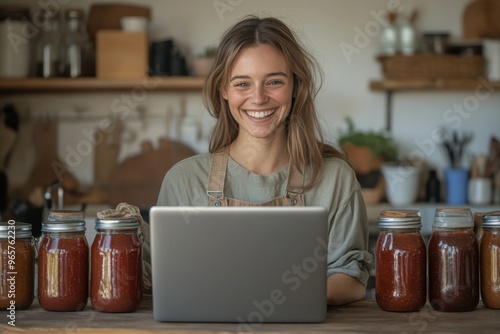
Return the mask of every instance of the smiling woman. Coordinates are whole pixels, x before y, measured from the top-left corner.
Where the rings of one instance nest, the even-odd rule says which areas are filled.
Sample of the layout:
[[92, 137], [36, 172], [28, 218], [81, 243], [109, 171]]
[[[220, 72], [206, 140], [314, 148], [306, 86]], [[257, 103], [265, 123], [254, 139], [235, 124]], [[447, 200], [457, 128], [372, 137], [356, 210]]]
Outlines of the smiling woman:
[[316, 61], [301, 45], [292, 30], [277, 18], [260, 18], [251, 16], [234, 25], [222, 36], [213, 67], [206, 80], [204, 90], [204, 103], [216, 122], [210, 141], [210, 152], [186, 159], [170, 169], [165, 176], [158, 199], [158, 205], [185, 206], [319, 206], [327, 208], [329, 224], [327, 299], [330, 304], [344, 304], [364, 298], [369, 269], [373, 268], [373, 257], [368, 251], [368, 225], [365, 205], [354, 172], [347, 162], [343, 154], [323, 140], [314, 102], [316, 91], [314, 77], [320, 72]]

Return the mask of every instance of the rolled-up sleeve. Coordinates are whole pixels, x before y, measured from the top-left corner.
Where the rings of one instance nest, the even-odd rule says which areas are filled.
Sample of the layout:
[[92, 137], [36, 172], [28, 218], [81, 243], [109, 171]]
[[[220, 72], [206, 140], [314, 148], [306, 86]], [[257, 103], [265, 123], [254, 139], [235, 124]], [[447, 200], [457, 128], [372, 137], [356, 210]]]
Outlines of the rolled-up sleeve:
[[331, 218], [329, 229], [328, 258], [328, 263], [327, 276], [337, 273], [343, 273], [356, 278], [364, 285], [366, 286], [369, 276], [369, 271], [372, 270], [374, 265], [373, 256], [368, 250], [368, 245], [369, 231], [366, 208], [361, 193], [360, 189], [356, 187], [351, 193], [339, 206]]

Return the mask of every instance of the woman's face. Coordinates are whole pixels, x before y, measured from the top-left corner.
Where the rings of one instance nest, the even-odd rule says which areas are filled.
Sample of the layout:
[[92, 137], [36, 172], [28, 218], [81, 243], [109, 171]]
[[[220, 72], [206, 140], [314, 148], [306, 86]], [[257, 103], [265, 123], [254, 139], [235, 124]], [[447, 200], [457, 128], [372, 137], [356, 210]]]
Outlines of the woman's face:
[[247, 47], [241, 50], [230, 71], [229, 80], [222, 97], [227, 100], [232, 116], [239, 125], [239, 137], [249, 137], [263, 139], [273, 139], [277, 134], [284, 135], [284, 121], [291, 110], [293, 89], [293, 75], [283, 55], [272, 46], [266, 44], [262, 44], [257, 46]]

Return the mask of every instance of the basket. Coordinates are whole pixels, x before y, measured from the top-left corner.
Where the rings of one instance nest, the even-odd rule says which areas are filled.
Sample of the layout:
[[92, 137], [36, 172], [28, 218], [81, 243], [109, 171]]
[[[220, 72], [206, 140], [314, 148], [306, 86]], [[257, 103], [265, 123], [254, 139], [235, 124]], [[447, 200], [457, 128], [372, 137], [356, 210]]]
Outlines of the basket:
[[485, 59], [481, 56], [469, 56], [441, 55], [423, 54], [421, 55], [415, 55], [407, 56], [403, 55], [385, 56], [379, 56], [378, 59], [381, 63], [384, 77], [388, 79], [445, 78], [476, 78], [484, 75]]

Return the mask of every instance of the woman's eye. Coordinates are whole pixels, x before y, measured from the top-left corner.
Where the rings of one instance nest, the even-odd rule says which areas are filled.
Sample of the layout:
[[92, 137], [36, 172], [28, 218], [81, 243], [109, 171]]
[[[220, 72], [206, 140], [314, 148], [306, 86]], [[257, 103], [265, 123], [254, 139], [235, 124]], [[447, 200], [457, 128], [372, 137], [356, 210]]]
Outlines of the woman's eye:
[[283, 84], [283, 82], [279, 80], [273, 80], [268, 84], [273, 85], [278, 85]]
[[249, 85], [245, 82], [238, 82], [240, 83], [236, 83], [235, 86], [236, 87], [245, 87]]

